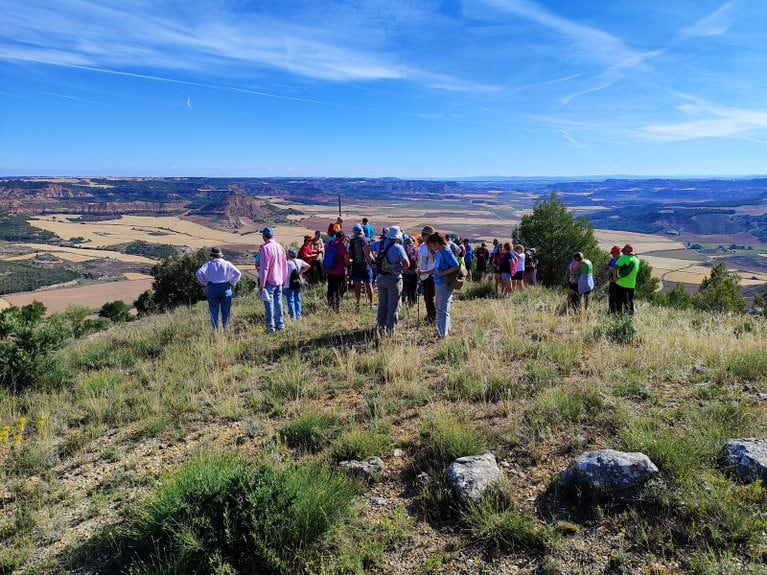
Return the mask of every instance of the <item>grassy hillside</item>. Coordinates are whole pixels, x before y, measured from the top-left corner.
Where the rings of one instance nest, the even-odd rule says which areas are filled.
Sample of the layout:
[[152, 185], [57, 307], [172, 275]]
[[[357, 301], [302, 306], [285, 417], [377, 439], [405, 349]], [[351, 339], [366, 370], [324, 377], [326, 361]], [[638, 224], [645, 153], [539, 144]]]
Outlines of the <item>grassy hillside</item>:
[[[261, 303], [248, 297], [236, 303], [231, 334], [212, 337], [203, 305], [117, 327], [59, 351], [58, 364], [70, 377], [64, 388], [0, 395], [0, 451], [3, 479], [0, 489], [0, 572], [40, 573], [101, 572], [171, 573], [171, 562], [205, 558], [197, 572], [232, 573], [238, 544], [259, 558], [257, 573], [608, 573], [665, 574], [763, 573], [767, 552], [767, 495], [761, 485], [739, 485], [717, 464], [723, 442], [734, 437], [764, 436], [767, 425], [767, 322], [747, 316], [723, 317], [640, 306], [635, 323], [608, 320], [598, 305], [585, 316], [559, 316], [562, 294], [534, 288], [509, 300], [474, 299], [454, 303], [454, 333], [443, 342], [408, 309], [395, 337], [376, 339], [372, 312], [354, 315], [350, 301], [339, 316], [326, 312], [321, 292], [307, 293], [304, 320], [275, 335], [265, 334]], [[645, 452], [659, 467], [662, 475], [633, 500], [616, 504], [562, 500], [550, 490], [551, 482], [579, 452], [603, 447]], [[444, 469], [454, 457], [488, 451], [495, 453], [506, 475], [500, 488], [478, 506], [458, 505], [444, 481]], [[335, 469], [338, 460], [379, 455], [388, 466], [382, 481], [368, 486], [349, 484]], [[248, 502], [258, 502], [259, 512], [236, 520]], [[204, 501], [205, 520], [196, 516], [188, 501]], [[137, 566], [131, 553], [143, 554], [149, 561]], [[173, 558], [162, 557], [162, 545], [176, 550]], [[241, 535], [232, 525], [249, 525]]]

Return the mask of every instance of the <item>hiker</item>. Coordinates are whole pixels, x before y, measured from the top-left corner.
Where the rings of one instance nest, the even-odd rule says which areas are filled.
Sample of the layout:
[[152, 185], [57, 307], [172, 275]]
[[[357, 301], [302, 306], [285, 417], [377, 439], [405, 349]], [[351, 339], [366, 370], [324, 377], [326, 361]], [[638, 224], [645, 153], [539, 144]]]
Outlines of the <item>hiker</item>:
[[515, 289], [523, 290], [525, 286], [524, 280], [526, 259], [524, 246], [521, 244], [517, 244], [514, 249], [514, 253], [516, 256], [517, 265], [512, 280], [513, 280]]
[[316, 283], [319, 279], [314, 268], [314, 264], [317, 258], [312, 244], [313, 236], [309, 235], [305, 235], [303, 238], [303, 243], [297, 253], [297, 258], [305, 262], [309, 267], [309, 271], [304, 274], [304, 276], [307, 280], [308, 283]]
[[407, 235], [404, 240], [404, 247], [410, 263], [403, 269], [403, 282], [402, 301], [409, 306], [413, 306], [417, 303], [418, 293], [418, 275], [417, 271], [418, 263], [418, 253], [413, 238]]
[[305, 282], [304, 275], [311, 268], [309, 264], [303, 260], [297, 257], [297, 251], [292, 247], [287, 250], [287, 284], [285, 287], [285, 293], [289, 315], [292, 320], [298, 320], [302, 319], [302, 288]]
[[219, 247], [212, 247], [209, 253], [210, 260], [204, 264], [196, 271], [195, 276], [198, 283], [206, 288], [206, 296], [209, 308], [211, 322], [214, 332], [218, 330], [220, 312], [222, 325], [224, 330], [228, 329], [234, 287], [240, 279], [242, 274], [233, 264], [223, 258], [223, 254]]
[[329, 307], [337, 313], [340, 311], [340, 305], [346, 286], [346, 270], [348, 263], [348, 251], [344, 242], [345, 237], [343, 231], [338, 231], [326, 247], [323, 262], [324, 271], [327, 277], [327, 299]]
[[335, 223], [328, 224], [327, 232], [327, 236], [330, 238], [334, 237], [339, 231], [343, 231], [343, 219], [339, 216]]
[[502, 278], [500, 268], [503, 252], [503, 248], [500, 244], [498, 239], [496, 237], [493, 241], [493, 248], [491, 251], [491, 257], [493, 265], [494, 277], [494, 285], [496, 294], [499, 294], [499, 287], [502, 288]]
[[616, 285], [617, 295], [617, 305], [618, 313], [623, 313], [634, 314], [634, 296], [640, 265], [640, 259], [635, 255], [633, 246], [627, 243], [621, 251], [623, 255], [616, 261], [617, 273]]
[[538, 258], [537, 253], [535, 248], [531, 248], [526, 252], [525, 263], [525, 279], [528, 285], [537, 285]]
[[312, 241], [313, 255], [314, 255], [313, 270], [314, 275], [317, 281], [325, 281], [325, 272], [323, 266], [325, 251], [325, 245], [321, 236], [321, 232], [317, 229]]
[[483, 281], [487, 273], [488, 267], [488, 263], [490, 259], [490, 254], [486, 242], [482, 241], [480, 247], [475, 250], [475, 277], [477, 281]]
[[438, 333], [441, 338], [447, 337], [450, 329], [451, 320], [452, 290], [447, 284], [446, 277], [460, 270], [460, 263], [449, 246], [447, 238], [442, 234], [435, 232], [428, 236], [427, 243], [435, 258], [434, 279], [436, 297], [437, 327]]
[[500, 254], [498, 257], [498, 266], [500, 278], [501, 290], [501, 295], [505, 297], [511, 295], [513, 288], [512, 280], [515, 272], [515, 261], [511, 244], [509, 242], [505, 242], [502, 246]]
[[583, 305], [583, 309], [587, 312], [589, 305], [590, 295], [595, 286], [593, 272], [593, 263], [580, 252], [576, 252], [572, 258], [578, 263], [579, 274], [578, 277], [578, 295]]
[[578, 284], [580, 272], [580, 268], [579, 264], [575, 259], [571, 259], [567, 267], [568, 300], [568, 308], [577, 311], [580, 306], [580, 300]]
[[433, 323], [436, 319], [434, 275], [434, 256], [428, 245], [428, 237], [436, 231], [432, 226], [427, 225], [422, 229], [421, 236], [424, 240], [418, 249], [418, 273], [423, 294], [426, 311], [426, 323]]
[[377, 317], [377, 325], [379, 330], [385, 333], [393, 333], [399, 320], [400, 299], [403, 285], [402, 278], [402, 270], [410, 264], [406, 251], [401, 244], [402, 234], [398, 226], [390, 226], [387, 231], [386, 238], [375, 243], [371, 246], [371, 250], [374, 252], [377, 272], [377, 286], [379, 298], [379, 303]]
[[609, 280], [608, 301], [608, 314], [618, 314], [618, 290], [616, 289], [617, 269], [617, 262], [621, 254], [621, 248], [615, 244], [610, 251], [611, 258], [604, 270], [608, 273]]
[[363, 230], [365, 237], [369, 240], [375, 240], [375, 229], [369, 222], [368, 217], [363, 217], [361, 221]]
[[283, 247], [273, 239], [274, 235], [273, 229], [266, 227], [261, 232], [264, 243], [261, 250], [259, 273], [260, 297], [264, 303], [266, 324], [268, 332], [280, 331], [285, 329], [284, 316], [282, 301], [282, 288], [287, 282], [287, 258]]
[[472, 273], [472, 265], [474, 261], [474, 248], [470, 244], [468, 238], [464, 238], [463, 242], [464, 264], [467, 271], [467, 280], [470, 280]]
[[354, 288], [356, 305], [355, 309], [359, 312], [361, 296], [363, 285], [370, 310], [374, 308], [373, 301], [373, 275], [371, 267], [370, 243], [364, 232], [364, 227], [358, 223], [353, 228], [353, 235], [349, 243], [350, 273]]

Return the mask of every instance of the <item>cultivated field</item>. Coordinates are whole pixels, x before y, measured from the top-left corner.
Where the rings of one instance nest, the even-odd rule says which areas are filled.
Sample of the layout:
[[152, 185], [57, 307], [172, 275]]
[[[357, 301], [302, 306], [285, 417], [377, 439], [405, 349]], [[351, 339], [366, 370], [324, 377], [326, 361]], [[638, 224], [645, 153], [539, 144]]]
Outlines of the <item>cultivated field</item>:
[[66, 247], [44, 244], [24, 243], [14, 244], [24, 249], [35, 250], [31, 253], [15, 256], [4, 257], [0, 256], [0, 259], [7, 261], [15, 261], [31, 259], [42, 253], [46, 253], [51, 254], [63, 260], [76, 263], [98, 259], [113, 259], [123, 262], [143, 264], [152, 264], [156, 262], [152, 259], [141, 256], [121, 253], [116, 251]]
[[56, 312], [65, 310], [69, 306], [82, 306], [94, 311], [100, 309], [105, 303], [117, 300], [122, 300], [130, 304], [142, 293], [151, 288], [152, 282], [150, 278], [112, 282], [107, 282], [54, 290], [27, 292], [5, 295], [0, 301], [0, 308], [10, 305], [21, 306], [29, 304], [36, 300], [42, 302], [49, 312]]

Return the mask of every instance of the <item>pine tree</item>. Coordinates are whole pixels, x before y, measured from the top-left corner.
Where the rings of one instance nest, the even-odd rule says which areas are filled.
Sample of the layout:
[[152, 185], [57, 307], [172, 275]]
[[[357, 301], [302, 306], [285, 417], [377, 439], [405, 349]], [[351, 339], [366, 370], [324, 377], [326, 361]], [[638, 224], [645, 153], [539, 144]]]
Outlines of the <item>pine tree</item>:
[[719, 313], [745, 313], [747, 309], [747, 304], [741, 293], [738, 274], [727, 269], [724, 263], [718, 263], [712, 268], [710, 276], [704, 279], [698, 291], [692, 298], [693, 304], [697, 309]]

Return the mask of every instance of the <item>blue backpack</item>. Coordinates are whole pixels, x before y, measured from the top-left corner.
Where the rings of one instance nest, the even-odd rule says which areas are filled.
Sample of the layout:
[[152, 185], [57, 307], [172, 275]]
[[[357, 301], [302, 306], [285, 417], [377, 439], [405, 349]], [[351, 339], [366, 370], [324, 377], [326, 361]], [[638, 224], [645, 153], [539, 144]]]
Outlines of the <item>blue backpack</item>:
[[326, 248], [324, 257], [323, 262], [323, 266], [326, 271], [332, 270], [336, 268], [339, 262], [338, 251], [340, 241], [333, 241], [328, 244]]

